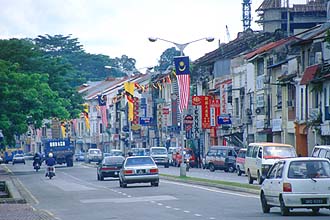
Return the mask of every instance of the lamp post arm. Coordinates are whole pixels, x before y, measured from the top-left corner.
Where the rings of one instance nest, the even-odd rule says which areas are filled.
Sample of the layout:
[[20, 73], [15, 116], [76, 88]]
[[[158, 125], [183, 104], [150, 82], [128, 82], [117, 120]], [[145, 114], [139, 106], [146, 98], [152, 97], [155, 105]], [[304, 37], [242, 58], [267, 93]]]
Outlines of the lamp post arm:
[[195, 40], [185, 43], [182, 44], [171, 41], [164, 39], [160, 38], [156, 38], [156, 39], [170, 43], [174, 44], [180, 51], [181, 55], [182, 56], [183, 56], [183, 52], [186, 47], [190, 44], [198, 41], [205, 40], [209, 41], [213, 41], [213, 39], [204, 37], [205, 38], [202, 38]]

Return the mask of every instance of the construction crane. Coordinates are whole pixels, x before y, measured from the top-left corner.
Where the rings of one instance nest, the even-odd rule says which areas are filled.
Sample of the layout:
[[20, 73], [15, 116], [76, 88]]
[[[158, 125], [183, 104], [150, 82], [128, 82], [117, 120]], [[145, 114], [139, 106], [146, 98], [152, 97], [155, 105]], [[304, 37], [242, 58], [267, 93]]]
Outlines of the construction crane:
[[242, 7], [243, 5], [242, 10], [243, 8], [242, 13], [243, 28], [243, 32], [244, 31], [250, 28], [251, 26], [251, 19], [252, 21], [251, 14], [251, 1], [253, 0], [243, 0]]

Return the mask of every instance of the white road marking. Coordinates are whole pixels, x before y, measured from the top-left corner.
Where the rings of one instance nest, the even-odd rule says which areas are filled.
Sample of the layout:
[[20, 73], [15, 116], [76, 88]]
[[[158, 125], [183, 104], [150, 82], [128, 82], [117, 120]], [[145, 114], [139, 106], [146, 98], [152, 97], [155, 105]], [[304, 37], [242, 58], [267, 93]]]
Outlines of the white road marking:
[[191, 213], [189, 212], [191, 211], [185, 210], [182, 212], [189, 213]]
[[259, 199], [259, 196], [257, 195], [247, 194], [236, 192], [231, 192], [226, 190], [222, 190], [213, 188], [210, 188], [202, 186], [194, 185], [185, 183], [173, 182], [175, 181], [162, 180], [162, 182], [170, 184], [185, 186], [193, 188], [195, 188], [208, 191], [219, 193], [225, 194], [238, 196], [243, 197], [251, 198], [255, 198]]
[[203, 216], [199, 214], [194, 214], [195, 216], [199, 217]]
[[[81, 203], [124, 203], [141, 202], [145, 202], [160, 201], [177, 200], [177, 198], [172, 196], [166, 195], [161, 195], [159, 196], [150, 196], [140, 197], [122, 198], [117, 198], [111, 199], [107, 198], [101, 199], [88, 199], [80, 200]], [[159, 205], [164, 205], [161, 203], [156, 203]]]

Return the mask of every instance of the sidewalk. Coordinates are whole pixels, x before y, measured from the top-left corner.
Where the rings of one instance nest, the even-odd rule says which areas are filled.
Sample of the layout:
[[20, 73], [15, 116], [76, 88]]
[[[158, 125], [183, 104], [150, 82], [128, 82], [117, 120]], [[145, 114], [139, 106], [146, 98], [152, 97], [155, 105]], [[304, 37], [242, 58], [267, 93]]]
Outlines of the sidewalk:
[[44, 211], [35, 209], [28, 203], [29, 199], [24, 195], [28, 194], [24, 192], [25, 190], [15, 176], [8, 172], [5, 165], [0, 165], [0, 181], [5, 181], [9, 191], [11, 195], [11, 198], [0, 198], [0, 220], [55, 220], [55, 218], [48, 213]]

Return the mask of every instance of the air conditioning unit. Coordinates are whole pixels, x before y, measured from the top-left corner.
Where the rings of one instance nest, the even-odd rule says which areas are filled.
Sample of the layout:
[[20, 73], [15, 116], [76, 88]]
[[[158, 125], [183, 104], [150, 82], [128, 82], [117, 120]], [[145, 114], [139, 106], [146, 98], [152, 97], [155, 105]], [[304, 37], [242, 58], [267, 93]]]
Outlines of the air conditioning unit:
[[255, 113], [259, 115], [260, 113], [261, 115], [262, 109], [261, 108], [256, 108]]

